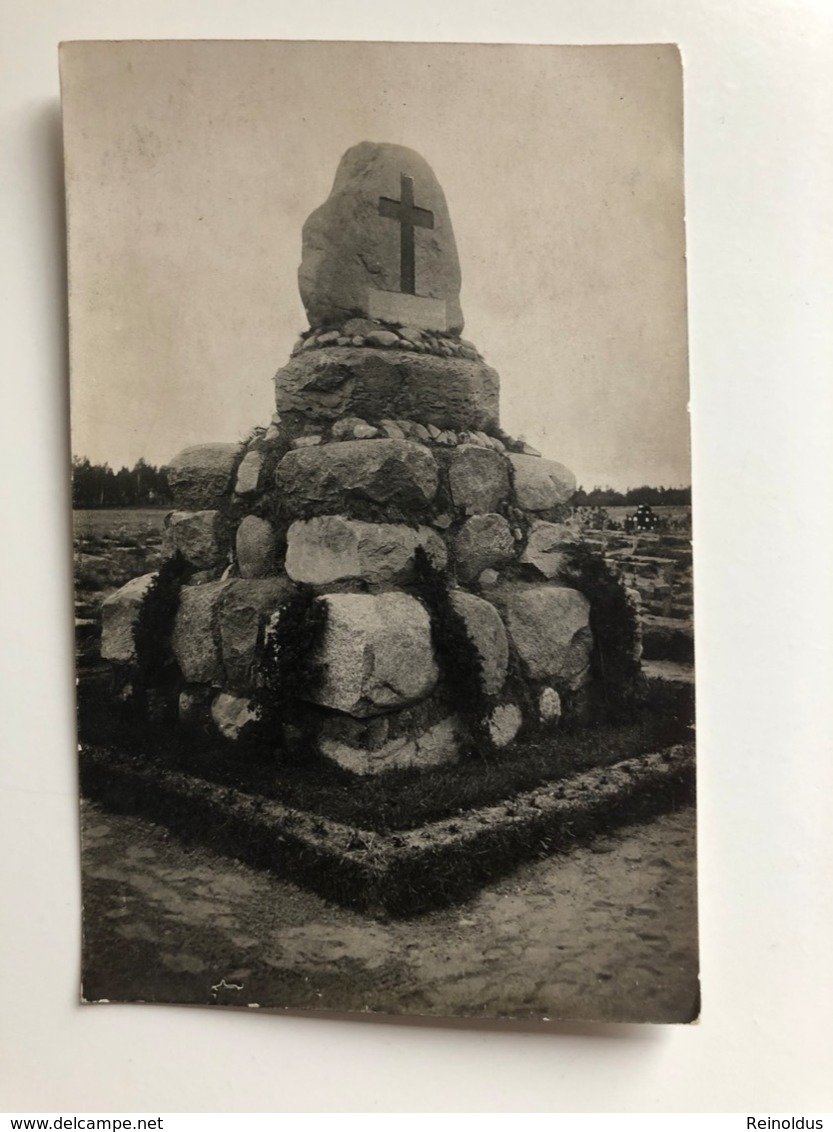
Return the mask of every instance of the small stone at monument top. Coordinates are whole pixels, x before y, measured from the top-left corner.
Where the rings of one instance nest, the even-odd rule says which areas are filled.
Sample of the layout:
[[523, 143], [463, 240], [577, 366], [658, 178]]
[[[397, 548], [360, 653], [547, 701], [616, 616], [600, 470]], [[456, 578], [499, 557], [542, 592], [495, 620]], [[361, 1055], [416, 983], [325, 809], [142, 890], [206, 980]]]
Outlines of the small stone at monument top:
[[456, 246], [446, 201], [437, 178], [426, 161], [413, 150], [394, 144], [363, 142], [348, 150], [341, 159], [329, 198], [307, 219], [303, 231], [303, 254], [298, 276], [301, 295], [311, 327], [339, 325], [355, 315], [424, 330], [460, 332], [464, 324], [459, 298], [461, 278]]

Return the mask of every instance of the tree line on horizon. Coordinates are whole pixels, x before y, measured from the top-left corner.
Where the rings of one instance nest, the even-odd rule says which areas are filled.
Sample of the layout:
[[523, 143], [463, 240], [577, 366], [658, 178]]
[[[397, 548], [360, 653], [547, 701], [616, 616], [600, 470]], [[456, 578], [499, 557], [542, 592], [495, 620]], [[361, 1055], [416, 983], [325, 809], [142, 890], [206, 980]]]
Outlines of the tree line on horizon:
[[94, 464], [88, 458], [75, 456], [72, 462], [72, 496], [73, 508], [81, 510], [103, 508], [150, 507], [171, 505], [173, 501], [164, 468], [157, 467], [140, 458], [132, 468], [122, 467], [116, 472], [107, 464]]
[[[88, 458], [75, 456], [72, 465], [72, 496], [74, 509], [83, 509], [167, 506], [173, 503], [164, 467], [153, 466], [140, 457], [131, 469], [123, 466], [116, 472], [107, 464], [94, 464]], [[626, 506], [644, 504], [651, 506], [676, 506], [691, 505], [691, 487], [666, 488], [644, 485], [621, 492], [610, 487], [595, 486], [589, 491], [579, 487], [572, 501], [572, 506], [595, 507]]]
[[583, 487], [579, 487], [571, 502], [573, 506], [593, 507], [634, 506], [645, 504], [652, 507], [659, 506], [691, 506], [691, 487], [657, 487], [642, 485], [622, 492], [609, 487], [596, 486], [588, 492]]

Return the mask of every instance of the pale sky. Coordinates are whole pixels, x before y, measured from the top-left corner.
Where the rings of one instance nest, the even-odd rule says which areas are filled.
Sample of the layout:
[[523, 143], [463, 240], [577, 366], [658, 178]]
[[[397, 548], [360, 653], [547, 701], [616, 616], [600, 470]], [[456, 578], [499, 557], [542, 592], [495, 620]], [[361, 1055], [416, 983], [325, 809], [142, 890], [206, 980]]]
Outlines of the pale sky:
[[75, 44], [62, 49], [69, 238], [73, 453], [118, 467], [142, 457], [161, 465], [187, 444], [240, 439], [274, 412], [272, 380], [307, 321], [296, 289], [303, 220], [327, 197], [342, 152], [362, 140], [405, 144], [424, 155], [446, 193], [461, 263], [465, 335], [501, 374], [501, 425], [572, 469], [583, 486], [690, 483], [682, 149], [682, 69], [676, 48], [667, 46], [592, 47], [175, 41], [165, 43]]

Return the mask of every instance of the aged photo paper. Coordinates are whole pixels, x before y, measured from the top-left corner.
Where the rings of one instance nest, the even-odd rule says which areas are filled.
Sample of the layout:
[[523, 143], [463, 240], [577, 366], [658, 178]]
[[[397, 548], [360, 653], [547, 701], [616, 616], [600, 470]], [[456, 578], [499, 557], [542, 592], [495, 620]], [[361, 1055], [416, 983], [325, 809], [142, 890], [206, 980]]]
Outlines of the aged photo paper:
[[583, 47], [343, 42], [66, 42], [60, 54], [67, 208], [79, 758], [82, 817], [83, 999], [458, 1017], [687, 1023], [699, 1017], [695, 826], [694, 660], [681, 56], [673, 44]]

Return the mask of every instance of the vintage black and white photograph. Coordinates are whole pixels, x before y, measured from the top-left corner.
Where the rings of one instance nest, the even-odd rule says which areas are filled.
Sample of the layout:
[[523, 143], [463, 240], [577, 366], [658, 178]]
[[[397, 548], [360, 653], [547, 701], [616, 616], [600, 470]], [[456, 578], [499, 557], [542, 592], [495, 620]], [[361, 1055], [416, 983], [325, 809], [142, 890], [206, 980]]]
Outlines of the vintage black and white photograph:
[[682, 62], [674, 45], [572, 46], [276, 41], [67, 42], [60, 51], [67, 211], [79, 781], [82, 805], [83, 1002], [147, 1002], [451, 1017], [689, 1023], [700, 1016], [696, 880], [694, 625], [687, 335]]

